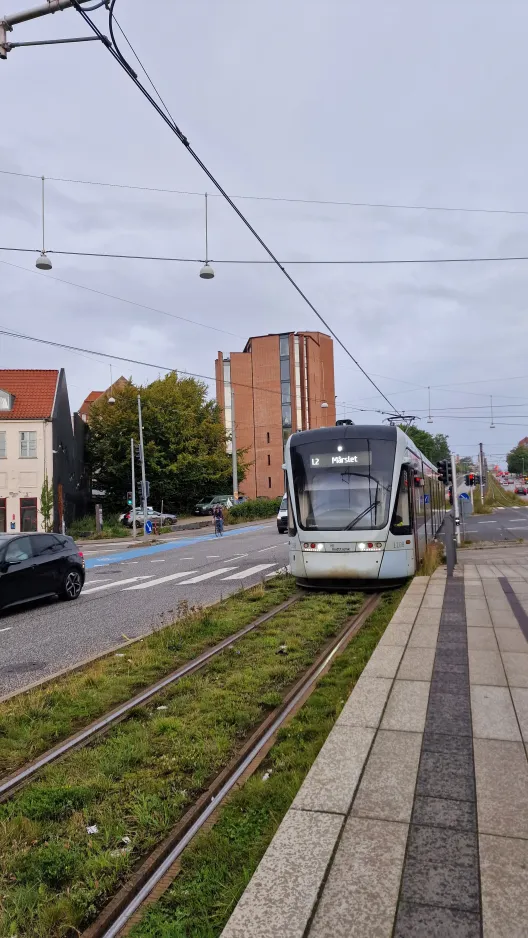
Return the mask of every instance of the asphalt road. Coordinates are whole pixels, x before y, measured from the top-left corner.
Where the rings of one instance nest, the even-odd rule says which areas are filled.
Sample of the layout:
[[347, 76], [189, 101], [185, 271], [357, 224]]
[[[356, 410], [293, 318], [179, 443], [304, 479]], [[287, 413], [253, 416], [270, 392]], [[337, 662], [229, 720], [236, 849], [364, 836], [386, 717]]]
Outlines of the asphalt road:
[[516, 508], [498, 508], [488, 515], [472, 515], [464, 521], [464, 535], [467, 541], [510, 541], [522, 538], [528, 540], [528, 508], [518, 507]]
[[263, 524], [227, 530], [222, 538], [192, 532], [149, 548], [116, 549], [107, 544], [101, 549], [94, 546], [84, 551], [87, 571], [85, 587], [79, 599], [73, 602], [48, 601], [7, 611], [0, 618], [0, 695], [19, 688], [105, 651], [129, 638], [141, 636], [171, 621], [185, 602], [191, 605], [206, 605], [270, 576], [288, 563], [288, 538], [279, 534], [274, 520]]

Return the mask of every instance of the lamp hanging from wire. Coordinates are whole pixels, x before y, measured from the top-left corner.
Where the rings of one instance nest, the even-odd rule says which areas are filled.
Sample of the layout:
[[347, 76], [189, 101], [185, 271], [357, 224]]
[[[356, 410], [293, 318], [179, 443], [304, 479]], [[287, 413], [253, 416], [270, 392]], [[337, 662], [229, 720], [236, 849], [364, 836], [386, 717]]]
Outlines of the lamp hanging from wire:
[[113, 382], [112, 367], [110, 364], [110, 376], [111, 382], [110, 391], [110, 395], [108, 398], [108, 404], [112, 405], [115, 404], [115, 398], [113, 394]]
[[432, 425], [433, 421], [431, 414], [431, 390], [429, 385], [428, 388], [428, 416], [427, 423]]
[[203, 279], [211, 279], [215, 276], [213, 267], [209, 264], [208, 253], [208, 195], [206, 191], [205, 196], [205, 265], [201, 268], [199, 276]]
[[42, 250], [36, 261], [36, 267], [41, 270], [48, 270], [52, 269], [52, 263], [45, 250], [45, 177], [42, 175], [41, 180], [42, 187], [41, 192], [42, 218]]
[[490, 397], [490, 401], [491, 419], [490, 428], [494, 429], [495, 428], [493, 412], [493, 399], [491, 394]]

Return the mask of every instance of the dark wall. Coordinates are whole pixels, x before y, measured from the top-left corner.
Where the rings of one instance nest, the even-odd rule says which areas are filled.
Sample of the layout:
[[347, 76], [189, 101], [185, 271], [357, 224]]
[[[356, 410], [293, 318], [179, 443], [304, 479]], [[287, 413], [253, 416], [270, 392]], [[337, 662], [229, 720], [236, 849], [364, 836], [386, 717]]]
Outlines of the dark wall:
[[54, 525], [54, 530], [58, 531], [60, 526], [59, 507], [59, 486], [62, 484], [63, 514], [66, 527], [76, 518], [85, 513], [85, 494], [83, 488], [83, 471], [84, 449], [74, 437], [66, 380], [64, 369], [60, 371], [53, 415], [53, 449]]

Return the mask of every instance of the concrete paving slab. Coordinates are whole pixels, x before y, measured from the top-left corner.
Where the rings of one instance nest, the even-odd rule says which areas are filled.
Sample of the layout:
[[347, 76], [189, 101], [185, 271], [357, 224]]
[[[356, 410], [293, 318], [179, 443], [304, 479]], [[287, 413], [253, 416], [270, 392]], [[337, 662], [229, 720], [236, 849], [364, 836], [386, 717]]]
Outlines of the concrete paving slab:
[[520, 727], [521, 733], [524, 741], [528, 743], [528, 688], [511, 688], [511, 693], [515, 710]]
[[470, 608], [466, 607], [466, 621], [468, 627], [492, 627], [492, 623], [490, 614], [488, 610], [473, 610]]
[[450, 908], [477, 913], [479, 909], [479, 894], [477, 836], [474, 832], [453, 830], [413, 825], [410, 830], [405, 866], [401, 889], [401, 900], [444, 908]]
[[422, 733], [424, 729], [429, 693], [429, 683], [415, 680], [403, 680], [397, 679], [394, 683], [381, 724], [381, 729], [390, 730], [417, 732]]
[[309, 938], [390, 938], [392, 931], [396, 909], [408, 829], [406, 824], [352, 817], [347, 822], [309, 934]]
[[375, 734], [375, 728], [344, 726], [335, 726], [324, 744], [292, 804], [293, 809], [346, 814], [349, 809]]
[[468, 698], [459, 694], [430, 691], [430, 705], [427, 717], [427, 728], [430, 733], [442, 733], [454, 736], [471, 736], [472, 732], [470, 707]]
[[379, 730], [375, 740], [352, 809], [352, 815], [388, 820], [408, 822], [411, 816], [422, 738], [421, 734]]
[[476, 831], [476, 824], [474, 804], [469, 801], [461, 801], [448, 798], [427, 797], [416, 795], [412, 819], [413, 825], [423, 825], [435, 827], [445, 827], [454, 829], [472, 831]]
[[416, 624], [411, 634], [409, 641], [409, 647], [414, 647], [435, 648], [437, 643], [439, 625], [424, 625]]
[[471, 697], [473, 728], [473, 737], [478, 738], [516, 741], [521, 739], [520, 732], [508, 687], [493, 686], [471, 685]]
[[490, 613], [493, 625], [495, 629], [514, 628], [518, 627], [518, 622], [510, 607], [507, 611], [497, 611], [492, 609]]
[[471, 802], [475, 800], [475, 792], [473, 766], [473, 761], [470, 753], [453, 753], [422, 751], [416, 789], [416, 794], [425, 798], [446, 799]]
[[276, 834], [222, 933], [222, 938], [302, 938], [313, 909], [339, 834], [343, 823], [342, 816], [309, 812], [288, 811]]
[[451, 909], [444, 909], [407, 902], [401, 902], [393, 938], [449, 938], [481, 938], [480, 917], [477, 913]]
[[411, 647], [406, 648], [397, 674], [398, 680], [430, 681], [432, 675], [435, 652], [435, 648]]
[[441, 616], [441, 608], [427, 609], [422, 608], [418, 614], [415, 621], [415, 627], [439, 627]]
[[469, 666], [470, 684], [491, 685], [507, 687], [507, 683], [500, 653], [497, 651], [476, 651], [470, 649], [468, 653], [469, 657]]
[[403, 655], [404, 650], [402, 646], [382, 646], [378, 645], [367, 664], [363, 672], [364, 676], [369, 677], [394, 678]]
[[498, 651], [497, 640], [493, 630], [485, 627], [467, 627], [467, 632], [468, 650]]
[[475, 597], [468, 595], [467, 588], [465, 591], [465, 601], [467, 610], [476, 611], [487, 611], [488, 607], [487, 601], [483, 593], [480, 597]]
[[400, 606], [396, 611], [391, 620], [391, 624], [397, 625], [398, 624], [414, 624], [415, 621], [418, 614], [418, 608], [413, 609], [403, 608]]
[[403, 623], [400, 624], [391, 622], [385, 631], [379, 643], [380, 646], [389, 645], [397, 645], [406, 646], [414, 624], [410, 622], [405, 624]]
[[474, 750], [477, 802], [477, 811], [479, 832], [509, 837], [528, 838], [528, 764], [523, 744], [519, 742], [485, 739], [474, 739]]
[[483, 938], [526, 938], [528, 931], [528, 896], [527, 881], [528, 859], [528, 841], [503, 837], [497, 837], [481, 834], [479, 838], [479, 846], [482, 892]]
[[392, 680], [387, 678], [371, 678], [363, 674], [353, 690], [336, 722], [336, 726], [346, 725], [351, 726], [361, 726], [378, 728], [382, 714], [392, 686]]
[[528, 643], [521, 629], [517, 625], [517, 628], [504, 628], [498, 629], [496, 637], [501, 651], [509, 652], [528, 653]]
[[528, 655], [520, 653], [508, 652], [502, 652], [502, 658], [508, 682], [511, 687], [528, 687]]

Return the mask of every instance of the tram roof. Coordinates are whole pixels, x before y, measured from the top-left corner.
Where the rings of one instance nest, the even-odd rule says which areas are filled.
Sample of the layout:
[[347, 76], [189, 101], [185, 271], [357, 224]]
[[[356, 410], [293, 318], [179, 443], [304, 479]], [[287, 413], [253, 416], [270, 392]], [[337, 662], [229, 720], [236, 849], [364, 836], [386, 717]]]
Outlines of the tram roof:
[[389, 425], [367, 425], [355, 424], [353, 425], [343, 425], [320, 428], [293, 433], [290, 438], [290, 445], [297, 445], [321, 441], [327, 439], [351, 439], [366, 438], [384, 440], [396, 442], [398, 427]]

